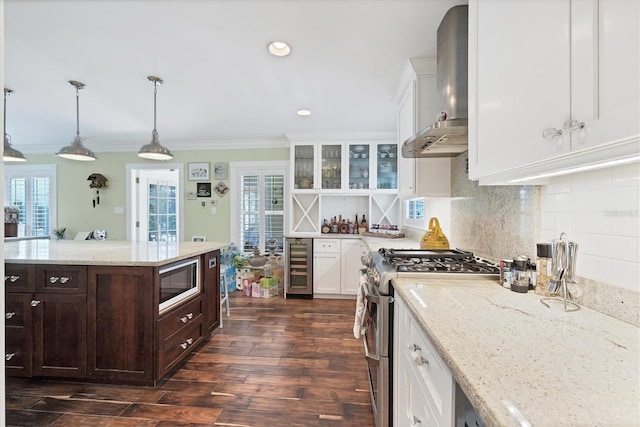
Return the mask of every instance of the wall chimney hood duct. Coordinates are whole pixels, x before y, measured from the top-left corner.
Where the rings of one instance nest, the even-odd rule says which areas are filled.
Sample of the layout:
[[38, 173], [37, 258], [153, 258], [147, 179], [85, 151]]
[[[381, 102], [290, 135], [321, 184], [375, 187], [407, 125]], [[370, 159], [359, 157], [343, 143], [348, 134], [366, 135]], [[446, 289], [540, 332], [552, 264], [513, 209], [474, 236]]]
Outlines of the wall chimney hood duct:
[[437, 66], [436, 83], [437, 87], [436, 106], [440, 116], [437, 121], [421, 130], [404, 143], [402, 149], [402, 155], [408, 158], [454, 157], [468, 150], [468, 6], [462, 5], [454, 7], [447, 11], [437, 31], [437, 55], [436, 60]]

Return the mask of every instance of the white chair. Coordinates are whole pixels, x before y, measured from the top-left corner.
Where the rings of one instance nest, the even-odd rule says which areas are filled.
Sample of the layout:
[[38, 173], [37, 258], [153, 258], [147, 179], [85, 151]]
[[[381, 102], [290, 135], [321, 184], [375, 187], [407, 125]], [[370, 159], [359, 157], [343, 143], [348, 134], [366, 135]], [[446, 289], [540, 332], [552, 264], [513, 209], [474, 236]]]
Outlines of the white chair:
[[223, 323], [222, 308], [226, 303], [226, 314], [228, 318], [230, 314], [228, 289], [226, 276], [227, 270], [227, 266], [222, 265], [220, 269], [220, 282], [221, 286], [220, 299], [220, 327], [223, 328]]

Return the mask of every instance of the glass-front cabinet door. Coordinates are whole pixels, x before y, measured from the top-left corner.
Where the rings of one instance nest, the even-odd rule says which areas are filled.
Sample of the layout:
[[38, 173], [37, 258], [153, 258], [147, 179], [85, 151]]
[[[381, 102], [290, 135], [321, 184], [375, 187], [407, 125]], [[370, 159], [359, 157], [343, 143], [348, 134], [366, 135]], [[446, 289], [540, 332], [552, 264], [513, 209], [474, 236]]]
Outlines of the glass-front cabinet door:
[[353, 190], [369, 190], [370, 186], [370, 172], [371, 148], [369, 144], [348, 144], [347, 148], [348, 162], [348, 189]]
[[375, 188], [378, 190], [398, 190], [398, 144], [377, 144], [375, 153], [376, 163], [376, 177]]
[[316, 146], [313, 144], [302, 144], [293, 146], [293, 175], [294, 190], [313, 190], [315, 181], [315, 154]]
[[338, 190], [342, 189], [342, 144], [322, 144], [320, 149], [321, 161], [321, 190]]

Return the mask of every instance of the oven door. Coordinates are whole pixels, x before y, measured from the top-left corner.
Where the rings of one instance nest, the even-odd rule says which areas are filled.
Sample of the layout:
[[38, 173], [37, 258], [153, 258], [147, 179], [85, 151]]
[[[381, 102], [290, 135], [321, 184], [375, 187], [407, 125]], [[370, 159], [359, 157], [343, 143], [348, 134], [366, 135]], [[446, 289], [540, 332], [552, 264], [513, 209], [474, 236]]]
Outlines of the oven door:
[[391, 317], [391, 309], [393, 297], [379, 295], [375, 287], [369, 284], [365, 288], [366, 309], [365, 314], [365, 332], [363, 336], [364, 349], [367, 362], [372, 404], [376, 427], [388, 426], [390, 415], [390, 364], [389, 357]]

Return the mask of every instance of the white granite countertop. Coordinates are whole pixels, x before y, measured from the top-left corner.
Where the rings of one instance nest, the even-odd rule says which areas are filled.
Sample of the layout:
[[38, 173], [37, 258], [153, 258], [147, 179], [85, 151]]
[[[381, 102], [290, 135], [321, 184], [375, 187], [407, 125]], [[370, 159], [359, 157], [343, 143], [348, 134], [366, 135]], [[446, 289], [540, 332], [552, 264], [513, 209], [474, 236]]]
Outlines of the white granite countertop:
[[426, 280], [396, 279], [392, 282], [397, 293], [406, 303], [470, 400], [488, 426], [522, 426], [507, 407], [511, 403], [532, 426], [640, 426], [640, 328], [583, 307], [577, 312], [563, 312], [561, 303], [548, 308], [541, 304], [539, 296], [533, 293], [519, 294], [500, 287], [498, 283], [482, 279], [435, 278]]
[[29, 264], [111, 265], [130, 266], [158, 266], [184, 259], [228, 246], [228, 243], [214, 242], [177, 242], [169, 243], [85, 240], [81, 241], [71, 240], [24, 240], [4, 242], [4, 254], [5, 262]]

